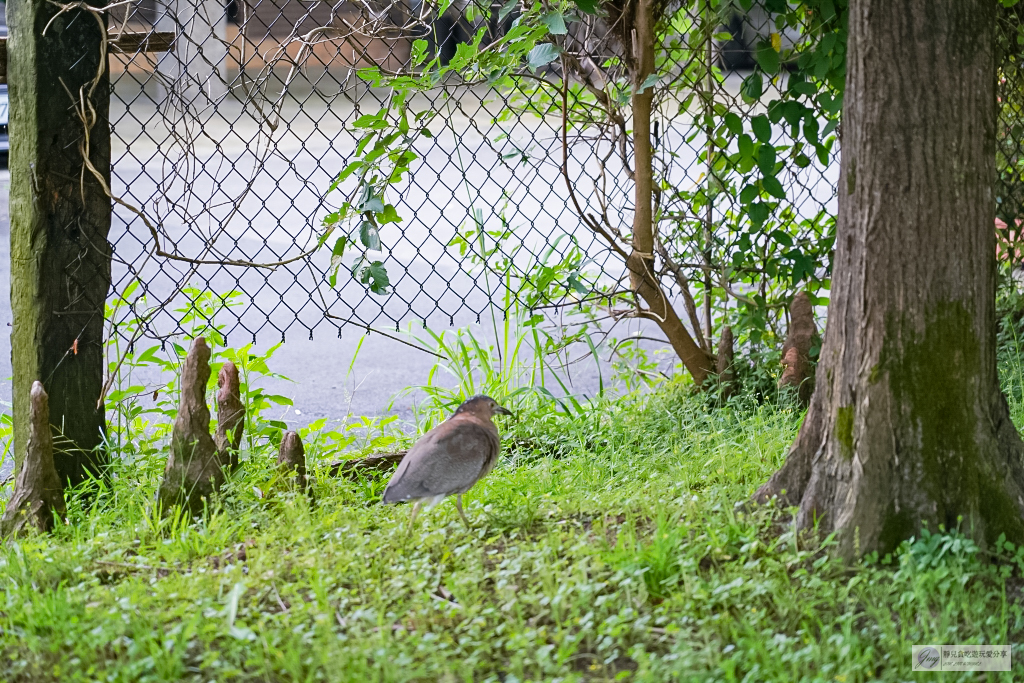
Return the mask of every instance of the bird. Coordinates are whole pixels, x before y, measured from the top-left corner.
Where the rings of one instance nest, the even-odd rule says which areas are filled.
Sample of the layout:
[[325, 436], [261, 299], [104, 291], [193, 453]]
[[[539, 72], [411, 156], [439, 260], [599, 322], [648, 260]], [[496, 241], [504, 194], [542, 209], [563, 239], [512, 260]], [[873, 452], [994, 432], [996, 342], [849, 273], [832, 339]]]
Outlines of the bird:
[[385, 488], [383, 501], [386, 505], [415, 500], [410, 520], [410, 531], [423, 504], [428, 502], [428, 508], [437, 505], [446, 497], [455, 494], [457, 511], [467, 527], [471, 527], [462, 507], [461, 496], [491, 471], [498, 458], [500, 446], [499, 432], [493, 421], [494, 415], [513, 415], [489, 396], [476, 395], [463, 402], [449, 418], [426, 433], [417, 441], [402, 460]]

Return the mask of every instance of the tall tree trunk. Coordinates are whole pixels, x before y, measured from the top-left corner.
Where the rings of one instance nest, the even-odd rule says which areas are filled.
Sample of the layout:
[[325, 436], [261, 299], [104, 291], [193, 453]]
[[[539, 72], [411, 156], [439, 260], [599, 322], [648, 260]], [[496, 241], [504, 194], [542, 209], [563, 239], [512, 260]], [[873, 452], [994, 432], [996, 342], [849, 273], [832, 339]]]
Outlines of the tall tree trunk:
[[73, 485], [100, 474], [107, 459], [102, 449], [105, 424], [103, 408], [96, 408], [103, 384], [103, 332], [105, 301], [110, 288], [111, 249], [107, 236], [111, 220], [111, 202], [103, 187], [84, 166], [83, 152], [109, 185], [110, 168], [109, 75], [103, 50], [107, 15], [98, 16], [81, 9], [66, 10], [45, 0], [11, 0], [7, 6], [10, 31], [7, 43], [11, 141], [10, 158], [10, 217], [14, 452], [17, 467], [27, 451], [30, 429], [30, 398], [33, 382], [41, 381], [49, 394], [49, 417], [56, 433], [54, 459], [58, 478]]
[[891, 549], [924, 526], [958, 528], [984, 544], [1003, 534], [1018, 543], [1024, 540], [1024, 450], [998, 384], [995, 350], [994, 169], [995, 119], [994, 0], [851, 0], [837, 241], [831, 302], [815, 390], [805, 422], [783, 468], [754, 494], [762, 502], [777, 494], [785, 504], [799, 506], [796, 527], [837, 533], [840, 554], [847, 557]]

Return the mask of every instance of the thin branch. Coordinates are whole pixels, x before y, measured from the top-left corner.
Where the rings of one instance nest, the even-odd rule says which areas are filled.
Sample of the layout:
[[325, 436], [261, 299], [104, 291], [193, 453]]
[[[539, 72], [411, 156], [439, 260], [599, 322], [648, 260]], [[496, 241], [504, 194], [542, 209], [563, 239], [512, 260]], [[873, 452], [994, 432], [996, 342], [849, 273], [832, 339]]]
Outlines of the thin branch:
[[563, 58], [562, 111], [561, 123], [562, 141], [562, 174], [572, 202], [578, 215], [590, 229], [603, 237], [612, 249], [624, 259], [628, 259], [628, 254], [610, 234], [601, 227], [597, 220], [584, 212], [576, 196], [573, 185], [568, 172], [568, 144], [567, 140], [568, 118], [568, 79], [565, 73], [565, 62]]

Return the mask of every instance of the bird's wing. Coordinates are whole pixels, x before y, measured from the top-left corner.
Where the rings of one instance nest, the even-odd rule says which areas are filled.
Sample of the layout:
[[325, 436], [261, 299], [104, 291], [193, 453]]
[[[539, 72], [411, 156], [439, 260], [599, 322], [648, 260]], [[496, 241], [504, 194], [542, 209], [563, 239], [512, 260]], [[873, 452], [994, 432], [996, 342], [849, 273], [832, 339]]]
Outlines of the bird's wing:
[[429, 432], [417, 442], [402, 461], [385, 490], [384, 502], [388, 503], [465, 492], [477, 481], [487, 464], [497, 456], [498, 442], [497, 436], [475, 421], [458, 419], [445, 422]]

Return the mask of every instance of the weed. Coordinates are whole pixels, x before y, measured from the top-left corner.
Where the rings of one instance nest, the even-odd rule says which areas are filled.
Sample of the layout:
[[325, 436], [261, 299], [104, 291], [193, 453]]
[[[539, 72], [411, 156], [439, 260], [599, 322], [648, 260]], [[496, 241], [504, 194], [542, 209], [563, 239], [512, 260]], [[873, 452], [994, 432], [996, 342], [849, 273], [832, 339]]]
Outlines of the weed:
[[[780, 510], [768, 506], [744, 512], [736, 507], [780, 465], [802, 415], [792, 404], [737, 399], [721, 406], [692, 394], [686, 382], [670, 381], [653, 393], [598, 398], [558, 411], [544, 394], [521, 392], [513, 342], [489, 370], [477, 363], [492, 351], [450, 333], [443, 343], [466, 350], [463, 381], [476, 392], [502, 388], [513, 401], [547, 401], [548, 410], [526, 408], [506, 433], [506, 458], [465, 499], [473, 529], [463, 527], [452, 506], [439, 506], [409, 531], [407, 510], [378, 504], [386, 474], [353, 481], [328, 476], [325, 456], [337, 447], [394, 447], [393, 424], [349, 420], [336, 431], [316, 422], [303, 432], [310, 447], [316, 505], [294, 492], [274, 492], [273, 444], [254, 436], [242, 467], [199, 519], [153, 517], [148, 506], [160, 477], [159, 457], [138, 457], [140, 440], [161, 454], [159, 413], [144, 423], [127, 421], [109, 485], [98, 481], [90, 497], [70, 496], [68, 522], [52, 534], [11, 541], [0, 549], [0, 677], [4, 681], [638, 681], [908, 681], [910, 647], [914, 642], [1013, 644], [1024, 637], [1024, 549], [1005, 543], [983, 552], [956, 531], [939, 529], [903, 544], [896, 553], [846, 566], [828, 555], [829, 538], [813, 548], [798, 548]], [[459, 395], [435, 392], [433, 411]]]

